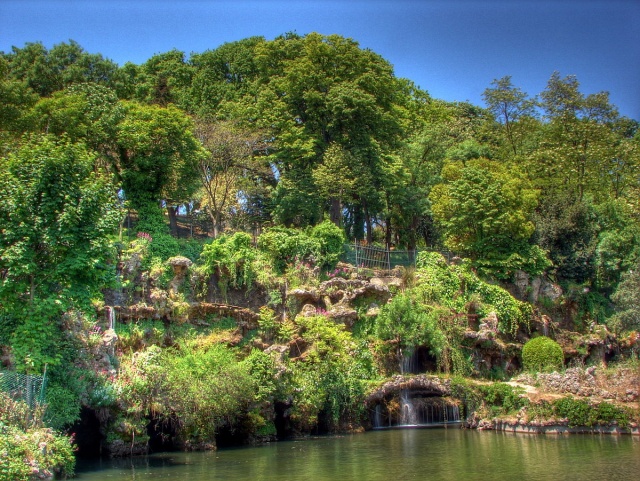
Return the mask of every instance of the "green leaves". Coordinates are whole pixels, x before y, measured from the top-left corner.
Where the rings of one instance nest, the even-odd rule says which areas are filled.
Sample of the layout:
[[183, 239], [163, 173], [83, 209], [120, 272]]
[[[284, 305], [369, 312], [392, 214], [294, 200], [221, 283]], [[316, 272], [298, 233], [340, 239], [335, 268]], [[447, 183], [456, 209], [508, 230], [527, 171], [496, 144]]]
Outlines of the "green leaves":
[[56, 325], [62, 312], [73, 306], [88, 307], [91, 299], [113, 273], [107, 267], [111, 252], [109, 246], [107, 235], [114, 232], [120, 218], [114, 188], [109, 177], [93, 170], [94, 158], [83, 145], [74, 144], [65, 139], [57, 140], [44, 136], [27, 137], [23, 146], [15, 153], [0, 160], [3, 173], [0, 177], [0, 222], [2, 229], [0, 240], [0, 270], [5, 272], [0, 287], [0, 303], [20, 321], [14, 333], [14, 347], [18, 363], [25, 369], [39, 372], [45, 362], [56, 362], [56, 354], [51, 349], [56, 341]]
[[[429, 197], [431, 201], [434, 219], [443, 230], [445, 239], [445, 245], [454, 251], [482, 261], [487, 264], [490, 259], [497, 261], [509, 258], [512, 270], [519, 269], [526, 270], [532, 274], [541, 272], [547, 265], [536, 260], [529, 262], [529, 255], [539, 256], [539, 252], [532, 252], [528, 247], [527, 242], [534, 231], [534, 225], [531, 219], [538, 200], [538, 191], [533, 188], [525, 176], [516, 169], [485, 159], [472, 159], [463, 164], [458, 162], [446, 164], [442, 172], [445, 182], [434, 187]], [[509, 275], [510, 271], [502, 272], [498, 269], [501, 276]], [[522, 263], [513, 254], [521, 254]]]

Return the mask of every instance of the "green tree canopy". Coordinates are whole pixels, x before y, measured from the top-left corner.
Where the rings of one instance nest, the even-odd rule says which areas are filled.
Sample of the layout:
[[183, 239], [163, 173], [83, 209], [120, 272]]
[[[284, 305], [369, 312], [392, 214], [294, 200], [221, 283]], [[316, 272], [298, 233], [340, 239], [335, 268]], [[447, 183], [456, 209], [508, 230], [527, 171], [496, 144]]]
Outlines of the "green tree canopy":
[[88, 308], [91, 298], [110, 281], [113, 271], [109, 263], [110, 255], [108, 236], [113, 233], [121, 218], [111, 177], [94, 169], [94, 157], [82, 144], [74, 144], [65, 139], [56, 140], [46, 136], [34, 136], [26, 139], [18, 151], [0, 159], [0, 291], [0, 307], [7, 312], [14, 327], [13, 347], [17, 364], [23, 368], [39, 371], [44, 362], [56, 362], [56, 353], [51, 348], [60, 334], [57, 328], [62, 313], [72, 308]]

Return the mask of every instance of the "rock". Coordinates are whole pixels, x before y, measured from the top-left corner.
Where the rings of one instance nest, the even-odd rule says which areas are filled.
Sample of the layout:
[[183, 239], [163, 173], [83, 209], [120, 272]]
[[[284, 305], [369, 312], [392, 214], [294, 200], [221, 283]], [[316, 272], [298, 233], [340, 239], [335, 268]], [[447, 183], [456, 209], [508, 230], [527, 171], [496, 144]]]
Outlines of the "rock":
[[490, 312], [486, 318], [482, 319], [479, 327], [479, 331], [490, 331], [497, 334], [498, 328], [498, 320], [496, 312]]
[[153, 306], [155, 310], [155, 318], [161, 318], [166, 314], [167, 310], [167, 306], [168, 296], [167, 292], [161, 289], [153, 288], [149, 296], [150, 300], [153, 302]]
[[380, 286], [395, 287], [402, 287], [402, 279], [398, 277], [374, 277], [370, 279], [370, 283], [376, 285]]
[[316, 303], [320, 300], [321, 296], [316, 289], [311, 289], [309, 290], [301, 288], [297, 288], [287, 292], [287, 296], [291, 296], [295, 298], [302, 303], [306, 303], [311, 302]]
[[515, 270], [513, 277], [513, 283], [516, 289], [517, 298], [521, 300], [526, 299], [529, 289], [530, 279], [529, 275], [525, 272], [521, 270]]
[[104, 347], [109, 348], [113, 348], [115, 345], [117, 341], [118, 337], [114, 329], [108, 329], [103, 333], [102, 338], [102, 343]]
[[185, 257], [181, 256], [177, 256], [170, 258], [166, 261], [173, 267], [175, 274], [186, 271], [192, 264], [191, 260]]
[[333, 319], [335, 321], [339, 321], [344, 323], [348, 326], [351, 327], [358, 318], [358, 314], [356, 310], [346, 306], [340, 304], [334, 305], [328, 313], [329, 318]]
[[311, 304], [305, 304], [302, 308], [299, 314], [300, 316], [305, 317], [312, 317], [316, 315], [317, 315], [317, 311], [316, 307]]
[[174, 273], [174, 278], [170, 281], [169, 288], [169, 297], [174, 298], [178, 295], [179, 288], [184, 281], [189, 267], [192, 265], [192, 261], [186, 257], [180, 256], [176, 256], [171, 258], [166, 261], [172, 266]]
[[366, 314], [366, 316], [371, 317], [379, 315], [380, 311], [380, 307], [375, 303], [371, 303], [368, 307]]

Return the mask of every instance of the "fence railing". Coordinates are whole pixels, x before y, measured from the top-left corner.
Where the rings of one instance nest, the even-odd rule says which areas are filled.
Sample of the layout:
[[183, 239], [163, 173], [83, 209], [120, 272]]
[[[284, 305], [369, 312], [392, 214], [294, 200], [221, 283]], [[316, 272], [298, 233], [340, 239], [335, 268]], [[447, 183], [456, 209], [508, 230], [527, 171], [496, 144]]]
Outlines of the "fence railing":
[[424, 249], [404, 250], [386, 249], [382, 247], [374, 246], [368, 246], [357, 244], [349, 244], [344, 246], [345, 253], [341, 259], [345, 262], [360, 267], [375, 269], [381, 269], [390, 270], [397, 266], [415, 266], [417, 255], [421, 252], [425, 251], [440, 252], [449, 262], [454, 254], [448, 251], [441, 251], [433, 249]]
[[24, 401], [31, 409], [35, 408], [37, 404], [43, 404], [45, 400], [46, 380], [46, 370], [44, 375], [31, 375], [23, 374], [12, 371], [0, 371], [0, 391], [7, 393], [12, 399]]

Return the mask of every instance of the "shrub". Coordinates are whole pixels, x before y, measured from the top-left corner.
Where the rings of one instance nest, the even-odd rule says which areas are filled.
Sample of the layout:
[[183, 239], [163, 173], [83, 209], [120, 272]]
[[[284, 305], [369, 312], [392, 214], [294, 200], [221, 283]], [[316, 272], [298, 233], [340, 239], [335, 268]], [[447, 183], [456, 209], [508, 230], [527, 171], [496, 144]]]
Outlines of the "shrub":
[[320, 239], [311, 237], [307, 235], [302, 231], [283, 227], [272, 227], [264, 231], [258, 238], [258, 246], [271, 260], [273, 265], [277, 272], [283, 273], [287, 266], [295, 260], [314, 264], [321, 258], [321, 243]]
[[554, 402], [554, 408], [557, 416], [567, 419], [569, 427], [584, 426], [591, 427], [597, 420], [597, 411], [592, 408], [587, 401], [568, 396], [564, 398], [559, 399]]
[[317, 263], [323, 268], [330, 269], [334, 267], [344, 252], [345, 235], [341, 229], [329, 220], [326, 220], [312, 228], [309, 232], [310, 237], [318, 240], [320, 247], [320, 256]]
[[44, 476], [52, 476], [55, 472], [65, 476], [73, 474], [75, 462], [71, 438], [58, 434], [43, 426], [41, 409], [31, 410], [27, 404], [21, 401], [16, 401], [0, 392], [0, 480], [27, 481], [35, 478], [34, 473], [38, 472]]
[[218, 274], [221, 291], [226, 292], [227, 285], [236, 288], [242, 287], [251, 288], [256, 275], [251, 262], [257, 257], [257, 252], [251, 244], [252, 239], [249, 234], [239, 232], [230, 236], [224, 235], [219, 237], [209, 244], [205, 245], [200, 256], [203, 263], [203, 269], [206, 274]]
[[564, 363], [564, 356], [562, 348], [556, 341], [544, 336], [540, 336], [530, 340], [523, 346], [522, 355], [523, 365], [526, 370], [533, 371], [549, 371], [562, 368]]
[[515, 388], [507, 384], [498, 382], [487, 385], [482, 385], [478, 387], [484, 399], [491, 407], [492, 412], [496, 415], [502, 413], [507, 414], [518, 410], [523, 407], [528, 405], [529, 402], [527, 398], [520, 395], [525, 391], [520, 388]]
[[532, 311], [531, 305], [516, 299], [507, 291], [499, 286], [482, 281], [471, 269], [471, 265], [467, 260], [460, 265], [448, 265], [443, 256], [438, 253], [430, 252], [423, 252], [417, 255], [416, 263], [417, 269], [416, 274], [418, 281], [416, 291], [422, 302], [429, 304], [436, 304], [458, 313], [469, 311], [469, 306], [474, 306], [475, 314], [484, 317], [492, 312], [496, 312], [499, 322], [498, 327], [501, 332], [514, 335], [521, 326], [528, 327]]

